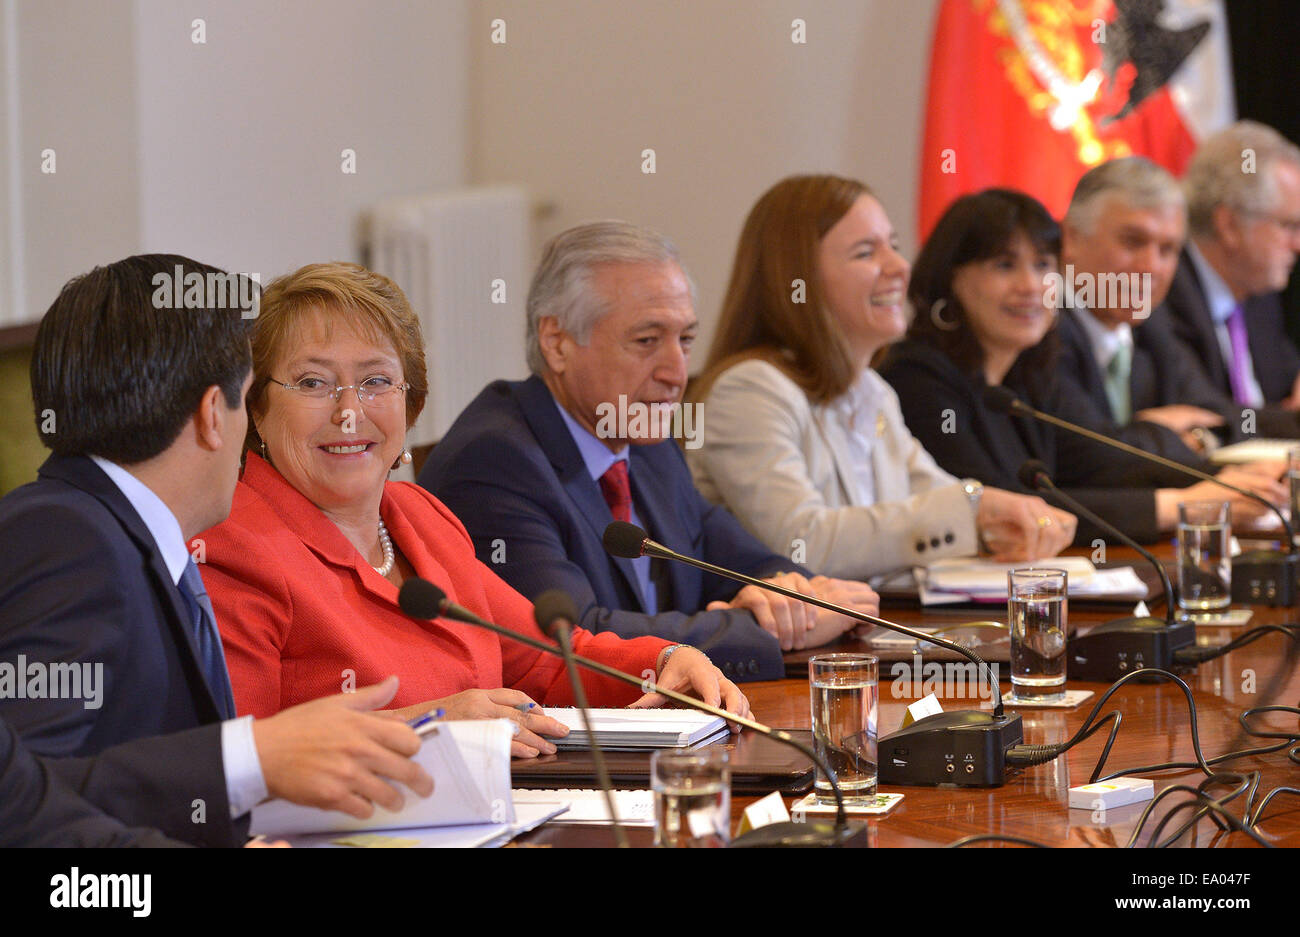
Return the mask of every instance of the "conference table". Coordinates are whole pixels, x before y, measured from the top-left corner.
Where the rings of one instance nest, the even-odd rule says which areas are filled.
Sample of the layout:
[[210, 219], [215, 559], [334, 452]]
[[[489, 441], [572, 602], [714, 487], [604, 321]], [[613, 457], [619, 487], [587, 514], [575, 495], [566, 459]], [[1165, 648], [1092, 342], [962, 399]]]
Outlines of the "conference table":
[[[1018, 837], [1048, 846], [1121, 847], [1127, 845], [1146, 803], [1098, 811], [1068, 807], [1069, 788], [1088, 783], [1109, 734], [1107, 726], [1050, 763], [1009, 771], [1005, 785], [990, 788], [881, 786], [881, 791], [903, 793], [904, 799], [888, 814], [852, 820], [866, 825], [866, 843], [872, 847], [945, 846], [969, 836]], [[1247, 736], [1238, 718], [1245, 709], [1269, 705], [1300, 706], [1300, 667], [1286, 666], [1289, 638], [1275, 632], [1181, 674], [1194, 695], [1201, 748], [1207, 760], [1223, 753], [1270, 746], [1280, 740]], [[1110, 697], [1098, 717], [1117, 709], [1123, 718], [1103, 775], [1132, 767], [1195, 761], [1187, 697], [1174, 682], [1144, 683], [1129, 681]], [[810, 700], [806, 676], [742, 684], [756, 720], [776, 728], [810, 729]], [[1022, 716], [1026, 744], [1056, 744], [1072, 738], [1109, 685], [1066, 678], [1068, 689], [1093, 690], [1093, 696], [1072, 710], [1006, 706]], [[1275, 752], [1232, 759], [1214, 770], [1260, 775], [1256, 801], [1278, 786], [1300, 787], [1300, 766], [1287, 758], [1294, 742]], [[905, 625], [935, 626], [980, 619], [1005, 619], [1005, 607], [924, 608], [906, 600], [882, 602], [881, 616]], [[1262, 838], [1278, 846], [1300, 846], [1300, 797], [1283, 793], [1274, 798], [1255, 829]], [[519, 846], [612, 846], [611, 829], [549, 823], [516, 840]], [[891, 664], [881, 661], [879, 725], [882, 736], [898, 728], [908, 705], [916, 700], [913, 680], [892, 677]], [[1297, 622], [1297, 609], [1253, 606], [1253, 619], [1243, 627], [1197, 627], [1197, 644], [1218, 646], [1259, 625]], [[1176, 846], [1257, 847], [1246, 832], [1220, 830], [1207, 815]], [[1131, 607], [1070, 601], [1069, 628], [1083, 632], [1099, 623], [1131, 614]], [[1174, 783], [1197, 787], [1206, 776], [1197, 768], [1140, 773], [1154, 781], [1156, 794]], [[1249, 725], [1259, 731], [1298, 733], [1296, 714], [1273, 712], [1253, 717]], [[1189, 794], [1174, 793], [1162, 800], [1144, 827], [1136, 845], [1148, 845], [1161, 816]], [[1130, 565], [1154, 583], [1154, 571], [1132, 550], [1111, 548], [1108, 565]], [[745, 807], [762, 795], [732, 792], [733, 831]], [[964, 699], [940, 699], [945, 710], [976, 709], [981, 701], [969, 692]], [[847, 637], [816, 652], [863, 650], [861, 638]], [[652, 845], [652, 830], [632, 827], [628, 832], [632, 846]], [[1154, 550], [1172, 575], [1172, 546], [1165, 542]], [[1185, 807], [1164, 828], [1163, 839], [1194, 812]], [[1226, 805], [1235, 816], [1242, 816], [1245, 794]], [[1001, 667], [1003, 695], [1010, 690], [1004, 662]], [[1231, 787], [1216, 787], [1210, 795], [1221, 798]], [[1151, 611], [1163, 616], [1163, 598]], [[783, 800], [788, 808], [798, 797], [786, 795]], [[789, 655], [796, 671], [800, 655]]]

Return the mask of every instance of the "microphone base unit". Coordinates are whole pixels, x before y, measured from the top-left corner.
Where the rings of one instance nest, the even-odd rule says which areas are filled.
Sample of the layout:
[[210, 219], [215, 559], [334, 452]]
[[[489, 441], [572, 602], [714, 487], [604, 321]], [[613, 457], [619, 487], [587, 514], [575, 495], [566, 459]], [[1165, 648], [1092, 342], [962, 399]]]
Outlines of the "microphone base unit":
[[850, 848], [866, 848], [869, 844], [866, 824], [849, 824], [838, 830], [833, 822], [821, 820], [809, 820], [804, 822], [788, 821], [770, 824], [744, 834], [731, 842], [729, 848], [814, 848], [827, 847]]
[[1300, 574], [1300, 553], [1286, 553], [1275, 550], [1252, 550], [1232, 558], [1232, 602], [1242, 604], [1260, 604], [1272, 607], [1293, 607], [1296, 603], [1298, 578]]
[[1017, 712], [996, 716], [989, 712], [964, 710], [938, 713], [925, 717], [879, 740], [878, 780], [880, 785], [925, 786], [996, 787], [1006, 783], [1006, 751], [1024, 741], [1022, 718]]
[[[1175, 622], [1171, 624], [1155, 617], [1131, 617], [1109, 621], [1095, 627], [1085, 635], [1071, 637], [1068, 646], [1068, 675], [1071, 680], [1112, 683], [1135, 670], [1146, 668], [1174, 670], [1174, 654], [1181, 648], [1196, 643], [1195, 625], [1191, 622]], [[1160, 678], [1153, 676], [1149, 682], [1153, 682]]]

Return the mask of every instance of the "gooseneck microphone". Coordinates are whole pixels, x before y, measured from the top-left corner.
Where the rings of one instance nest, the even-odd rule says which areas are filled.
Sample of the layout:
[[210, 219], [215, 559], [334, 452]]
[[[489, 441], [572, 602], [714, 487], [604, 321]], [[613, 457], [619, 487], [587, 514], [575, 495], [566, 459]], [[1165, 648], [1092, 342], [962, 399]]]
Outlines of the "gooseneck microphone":
[[1024, 402], [1010, 389], [996, 385], [985, 388], [982, 402], [993, 412], [1018, 415], [1049, 424], [1144, 460], [1158, 464], [1199, 480], [1208, 481], [1262, 504], [1276, 515], [1285, 533], [1285, 550], [1255, 550], [1233, 557], [1232, 601], [1290, 607], [1296, 604], [1297, 577], [1300, 572], [1300, 554], [1296, 554], [1292, 526], [1277, 507], [1258, 494], [1163, 456], [1149, 452], [1035, 408]]
[[[648, 537], [644, 530], [628, 522], [614, 521], [606, 527], [603, 537], [604, 548], [615, 557], [632, 558], [647, 555], [684, 563], [720, 576], [751, 585], [870, 624], [949, 649], [973, 662], [988, 675], [996, 703], [992, 714], [976, 711], [943, 712], [927, 716], [878, 741], [879, 755], [878, 778], [883, 783], [919, 786], [957, 785], [987, 787], [1005, 784], [1005, 751], [1023, 741], [1023, 728], [1020, 714], [1005, 715], [996, 671], [966, 646], [932, 635], [678, 553]], [[963, 763], [962, 773], [955, 771], [955, 764]]]
[[586, 694], [580, 679], [571, 644], [571, 629], [578, 616], [572, 598], [561, 590], [547, 590], [534, 601], [534, 618], [542, 633], [556, 641], [560, 647], [575, 700], [591, 749], [595, 771], [612, 824], [617, 846], [624, 849], [629, 846], [625, 832], [617, 817], [612, 791], [612, 785], [600, 744], [592, 727]]
[[[1147, 668], [1173, 670], [1175, 651], [1195, 643], [1196, 636], [1194, 623], [1175, 621], [1173, 587], [1165, 570], [1156, 557], [1114, 525], [1105, 520], [1057, 487], [1044, 463], [1038, 460], [1028, 460], [1019, 468], [1018, 477], [1022, 485], [1037, 491], [1053, 493], [1069, 507], [1141, 554], [1156, 570], [1164, 589], [1166, 612], [1164, 621], [1151, 616], [1122, 618], [1100, 624], [1081, 637], [1071, 637], [1068, 646], [1070, 677], [1087, 681], [1112, 682], [1135, 670]], [[1158, 677], [1148, 677], [1147, 681], [1159, 681]]]
[[[682, 705], [738, 724], [796, 749], [820, 768], [831, 783], [837, 806], [834, 826], [815, 820], [771, 824], [737, 838], [730, 844], [734, 847], [760, 846], [845, 846], [862, 839], [860, 833], [849, 826], [837, 777], [833, 769], [814, 750], [792, 737], [789, 733], [714, 706], [597, 661], [573, 654], [572, 659], [579, 666], [634, 686], [644, 693], [659, 694]], [[484, 628], [504, 637], [553, 656], [563, 656], [558, 648], [482, 618], [464, 607], [450, 601], [443, 590], [431, 582], [416, 577], [406, 580], [399, 591], [399, 607], [412, 618], [431, 619], [443, 617]]]

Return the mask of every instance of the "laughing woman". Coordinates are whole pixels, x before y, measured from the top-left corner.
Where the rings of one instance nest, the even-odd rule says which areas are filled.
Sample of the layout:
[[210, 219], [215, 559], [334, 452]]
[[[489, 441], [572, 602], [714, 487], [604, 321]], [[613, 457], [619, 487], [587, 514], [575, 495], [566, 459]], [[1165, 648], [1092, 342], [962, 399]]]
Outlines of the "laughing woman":
[[702, 401], [702, 445], [686, 452], [696, 483], [706, 497], [724, 504], [772, 550], [802, 552], [804, 562], [835, 577], [864, 578], [950, 556], [974, 554], [981, 543], [1004, 560], [1021, 560], [1054, 555], [1073, 537], [1074, 517], [1041, 501], [954, 476], [939, 467], [907, 428], [892, 390], [869, 365], [875, 354], [905, 331], [904, 301], [909, 271], [883, 206], [863, 183], [830, 175], [792, 177], [779, 182], [757, 201], [743, 228], [718, 330], [694, 395]]

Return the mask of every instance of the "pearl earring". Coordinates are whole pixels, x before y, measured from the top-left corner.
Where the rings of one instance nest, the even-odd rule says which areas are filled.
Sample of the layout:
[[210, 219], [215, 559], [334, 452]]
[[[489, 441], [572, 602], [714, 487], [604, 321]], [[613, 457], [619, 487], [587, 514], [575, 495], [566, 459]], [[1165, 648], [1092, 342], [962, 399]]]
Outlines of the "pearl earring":
[[400, 466], [410, 464], [412, 460], [412, 456], [409, 450], [404, 449], [401, 455], [393, 464], [390, 469], [390, 471], [396, 470]]

